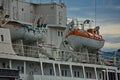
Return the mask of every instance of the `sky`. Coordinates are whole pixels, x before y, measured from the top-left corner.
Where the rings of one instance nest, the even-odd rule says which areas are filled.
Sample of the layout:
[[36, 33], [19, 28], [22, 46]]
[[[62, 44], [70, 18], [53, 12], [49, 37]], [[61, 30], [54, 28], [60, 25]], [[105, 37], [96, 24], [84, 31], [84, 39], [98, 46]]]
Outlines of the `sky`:
[[119, 49], [120, 49], [120, 0], [64, 0], [64, 1], [67, 6], [67, 15], [69, 19], [69, 17], [72, 18], [78, 18], [82, 20], [88, 19], [92, 19], [95, 23], [96, 21], [96, 26], [100, 26], [100, 30], [101, 36], [102, 34], [105, 40], [105, 44], [103, 48], [102, 49], [102, 50], [107, 51], [113, 51]]
[[[103, 48], [102, 49], [102, 50], [107, 51], [113, 51], [119, 49], [120, 49], [120, 0], [60, 0], [64, 2], [67, 8], [67, 17], [71, 19], [72, 17], [72, 19], [76, 19], [76, 18], [82, 21], [88, 19], [89, 19], [93, 20], [96, 24], [96, 26], [100, 26], [100, 30], [101, 36], [102, 34], [105, 40], [105, 44]], [[52, 0], [36, 0], [37, 1], [35, 2], [49, 2]], [[53, 0], [51, 1], [56, 1], [56, 2], [59, 0]], [[35, 1], [33, 0], [30, 1]]]

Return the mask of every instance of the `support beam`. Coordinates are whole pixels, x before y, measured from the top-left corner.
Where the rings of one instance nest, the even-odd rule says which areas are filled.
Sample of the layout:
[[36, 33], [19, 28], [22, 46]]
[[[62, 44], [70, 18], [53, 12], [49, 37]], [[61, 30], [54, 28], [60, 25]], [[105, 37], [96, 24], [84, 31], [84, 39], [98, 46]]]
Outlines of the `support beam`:
[[86, 67], [82, 66], [83, 70], [84, 79], [86, 80], [86, 75], [85, 68]]
[[53, 63], [53, 66], [54, 74], [56, 77], [56, 74], [55, 63]]
[[10, 58], [9, 63], [9, 68], [12, 69], [12, 60]]
[[61, 76], [61, 71], [60, 64], [58, 64], [59, 72], [60, 75], [58, 76]]
[[26, 74], [26, 61], [24, 61], [24, 74]]
[[71, 76], [73, 79], [73, 76], [72, 65], [70, 65]]
[[116, 68], [115, 73], [116, 80], [118, 80], [118, 77], [117, 70]]
[[43, 68], [43, 63], [41, 61], [40, 63], [42, 75], [44, 75]]
[[108, 80], [109, 80], [108, 69], [106, 69], [107, 79]]
[[94, 70], [95, 68], [95, 76], [96, 80], [98, 80], [97, 70], [95, 66]]

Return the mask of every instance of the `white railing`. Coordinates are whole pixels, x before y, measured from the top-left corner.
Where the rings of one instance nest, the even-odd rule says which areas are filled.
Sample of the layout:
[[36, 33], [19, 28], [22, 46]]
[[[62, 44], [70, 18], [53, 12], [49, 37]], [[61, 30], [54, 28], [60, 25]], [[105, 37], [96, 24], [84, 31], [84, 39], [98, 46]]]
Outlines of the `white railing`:
[[82, 53], [78, 52], [66, 51], [58, 49], [57, 49], [53, 51], [52, 52], [52, 48], [48, 50], [51, 50], [51, 52], [49, 55], [47, 52], [48, 47], [44, 47], [44, 49], [40, 47], [36, 46], [21, 45], [17, 44], [13, 44], [14, 51], [15, 51], [18, 56], [22, 56], [29, 57], [39, 58], [40, 57], [39, 55], [50, 58], [52, 57], [53, 58], [56, 60], [61, 60], [66, 61], [70, 60], [76, 62], [87, 63], [96, 64], [109, 65], [113, 66], [111, 65], [117, 65], [115, 64], [120, 63], [120, 61], [118, 61], [116, 60], [116, 56], [113, 56], [109, 57], [111, 56], [106, 56], [98, 55], [90, 53]]
[[17, 44], [13, 44], [14, 51], [15, 51], [17, 55], [22, 56], [36, 57], [38, 57], [39, 50], [38, 47], [34, 46], [21, 45]]

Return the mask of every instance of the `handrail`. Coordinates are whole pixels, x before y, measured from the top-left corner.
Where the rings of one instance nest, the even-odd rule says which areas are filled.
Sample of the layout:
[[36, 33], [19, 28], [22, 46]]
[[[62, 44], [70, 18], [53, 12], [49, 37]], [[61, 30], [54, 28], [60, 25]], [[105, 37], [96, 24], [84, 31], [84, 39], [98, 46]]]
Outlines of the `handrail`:
[[[90, 53], [84, 53], [76, 52], [61, 50], [58, 48], [57, 47], [55, 51], [51, 51], [51, 54], [47, 52], [47, 49], [52, 50], [52, 47], [46, 46], [40, 47], [42, 46], [38, 47], [40, 46], [33, 46], [23, 45], [17, 44], [13, 44], [13, 48], [17, 56], [31, 57], [36, 58], [41, 58], [39, 57], [43, 58], [47, 58], [46, 59], [50, 58], [54, 58], [56, 60], [69, 61], [69, 60], [81, 63], [86, 63], [90, 64], [88, 63], [95, 64], [105, 65], [116, 66], [120, 66], [120, 60], [118, 60], [118, 56], [106, 56], [99, 54], [101, 55], [98, 55]], [[0, 53], [0, 54], [4, 54], [5, 53]]]

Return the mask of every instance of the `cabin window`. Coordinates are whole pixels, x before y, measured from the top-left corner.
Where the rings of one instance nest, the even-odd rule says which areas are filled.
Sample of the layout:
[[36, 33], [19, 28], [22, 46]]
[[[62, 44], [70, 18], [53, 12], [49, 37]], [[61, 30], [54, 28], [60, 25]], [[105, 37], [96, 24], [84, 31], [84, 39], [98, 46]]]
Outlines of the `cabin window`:
[[24, 11], [23, 7], [22, 10], [23, 11]]
[[4, 37], [5, 36], [1, 35], [1, 41], [4, 41]]
[[58, 31], [58, 36], [60, 36], [60, 31]]
[[24, 73], [24, 67], [22, 65], [21, 70], [21, 72]]
[[61, 70], [62, 77], [63, 76], [67, 76], [67, 70]]
[[78, 71], [74, 71], [74, 77], [80, 77], [80, 72]]
[[33, 75], [34, 74], [32, 70], [30, 73], [30, 75]]
[[17, 69], [21, 72], [19, 73], [24, 73], [24, 67], [22, 66], [17, 66]]
[[4, 69], [6, 67], [6, 63], [3, 62], [2, 65]]
[[74, 77], [78, 77], [76, 75], [76, 71], [74, 71]]
[[64, 71], [62, 69], [61, 72], [62, 76], [64, 76]]
[[50, 69], [50, 75], [54, 75], [53, 69]]
[[60, 11], [59, 13], [59, 24], [61, 24], [62, 17], [62, 13]]
[[102, 79], [102, 75], [103, 74], [99, 73], [99, 78]]
[[86, 78], [89, 78], [89, 75], [87, 71], [86, 76]]
[[63, 32], [61, 32], [61, 38], [63, 36]]
[[92, 78], [92, 73], [91, 72], [87, 72], [86, 74], [86, 78]]
[[80, 73], [81, 72], [77, 71], [77, 77], [80, 77]]
[[62, 31], [58, 31], [58, 36], [62, 36], [61, 37], [63, 36], [63, 32]]
[[17, 68], [20, 72], [20, 66], [19, 66]]
[[92, 74], [90, 72], [89, 74], [89, 78], [92, 78]]
[[67, 76], [67, 70], [65, 70], [65, 76]]
[[8, 68], [10, 68], [8, 64], [7, 67]]

